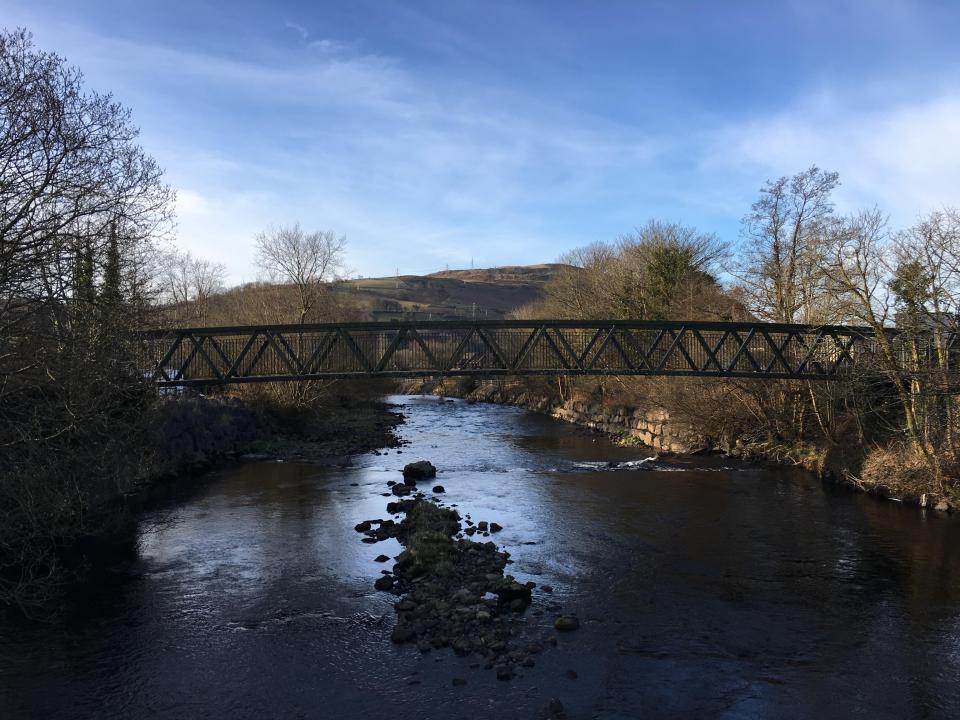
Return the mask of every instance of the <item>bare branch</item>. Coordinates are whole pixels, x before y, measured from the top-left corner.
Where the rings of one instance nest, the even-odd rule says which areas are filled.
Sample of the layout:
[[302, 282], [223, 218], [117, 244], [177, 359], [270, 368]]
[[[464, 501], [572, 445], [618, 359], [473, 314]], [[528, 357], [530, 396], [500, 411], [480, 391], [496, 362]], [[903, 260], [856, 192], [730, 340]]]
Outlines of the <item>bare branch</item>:
[[288, 226], [273, 227], [256, 235], [257, 263], [271, 280], [292, 284], [296, 289], [299, 300], [299, 322], [305, 322], [308, 316], [315, 308], [324, 291], [326, 284], [340, 278], [344, 267], [344, 254], [346, 247], [346, 238], [331, 231], [305, 232], [298, 223]]

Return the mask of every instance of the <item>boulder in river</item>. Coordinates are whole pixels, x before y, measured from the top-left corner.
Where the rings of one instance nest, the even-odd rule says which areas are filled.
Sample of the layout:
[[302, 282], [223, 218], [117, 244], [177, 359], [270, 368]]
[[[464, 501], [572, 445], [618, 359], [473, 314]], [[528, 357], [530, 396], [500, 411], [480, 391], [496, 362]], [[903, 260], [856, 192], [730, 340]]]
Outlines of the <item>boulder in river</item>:
[[502, 526], [495, 522], [491, 522], [489, 526], [489, 531], [492, 533], [500, 532], [503, 529]]
[[435, 493], [439, 494], [440, 493], [445, 493], [445, 489], [442, 485], [438, 485], [434, 487], [433, 486], [432, 491]]
[[566, 717], [563, 704], [558, 698], [551, 698], [549, 702], [542, 708], [540, 716], [546, 720], [555, 720]]
[[435, 466], [427, 460], [421, 460], [406, 465], [403, 469], [403, 474], [405, 482], [408, 480], [417, 481], [430, 479], [435, 477], [437, 472]]
[[[512, 609], [518, 607], [521, 609], [531, 602], [532, 594], [530, 588], [511, 579], [505, 581], [499, 585], [495, 591], [501, 603], [510, 604]], [[520, 605], [514, 605], [515, 601], [520, 601]]]
[[382, 591], [389, 591], [393, 589], [394, 582], [392, 577], [384, 575], [376, 580], [374, 584], [375, 589]]
[[575, 616], [569, 615], [562, 615], [555, 619], [554, 625], [557, 630], [562, 631], [571, 631], [579, 628], [579, 620]]

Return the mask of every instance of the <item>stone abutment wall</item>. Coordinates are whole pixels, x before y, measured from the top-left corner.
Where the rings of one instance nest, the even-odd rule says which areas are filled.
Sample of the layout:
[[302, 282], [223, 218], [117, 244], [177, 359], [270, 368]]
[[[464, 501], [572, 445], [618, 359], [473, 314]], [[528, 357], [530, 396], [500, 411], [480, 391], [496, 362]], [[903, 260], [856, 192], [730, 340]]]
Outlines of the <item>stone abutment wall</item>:
[[549, 415], [562, 420], [617, 436], [629, 441], [641, 443], [664, 453], [688, 453], [712, 449], [712, 445], [707, 438], [687, 425], [672, 420], [668, 411], [661, 408], [648, 409], [608, 406], [599, 403], [580, 400], [570, 400], [559, 403], [519, 388], [482, 385], [466, 396], [468, 400], [510, 405]]

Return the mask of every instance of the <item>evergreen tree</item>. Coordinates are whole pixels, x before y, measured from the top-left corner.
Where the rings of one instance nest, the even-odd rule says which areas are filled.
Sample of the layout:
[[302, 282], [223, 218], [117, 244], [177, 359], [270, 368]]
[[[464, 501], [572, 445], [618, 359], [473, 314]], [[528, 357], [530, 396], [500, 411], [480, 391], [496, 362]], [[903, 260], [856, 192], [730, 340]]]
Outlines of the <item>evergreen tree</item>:
[[119, 244], [115, 224], [110, 229], [103, 274], [103, 279], [98, 300], [101, 322], [105, 325], [109, 325], [117, 320], [123, 300], [121, 285], [121, 261]]
[[94, 251], [91, 241], [87, 239], [82, 250], [80, 283], [77, 288], [79, 298], [88, 308], [94, 304], [96, 298], [94, 260]]
[[96, 299], [96, 293], [94, 273], [94, 253], [90, 239], [76, 242], [74, 254], [74, 262], [72, 295], [73, 301], [72, 322], [74, 327], [79, 331], [88, 331], [93, 318], [93, 310]]

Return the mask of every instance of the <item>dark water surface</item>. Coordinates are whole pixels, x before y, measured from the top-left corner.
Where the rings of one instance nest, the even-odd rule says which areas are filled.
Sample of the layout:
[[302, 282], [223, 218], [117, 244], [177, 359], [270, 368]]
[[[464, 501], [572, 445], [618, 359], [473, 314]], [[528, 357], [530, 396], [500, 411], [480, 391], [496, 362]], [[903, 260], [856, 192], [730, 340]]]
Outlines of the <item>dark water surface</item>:
[[[421, 398], [395, 398], [407, 416], [403, 453], [361, 456], [349, 470], [263, 463], [224, 471], [179, 504], [144, 517], [139, 561], [117, 581], [90, 587], [55, 625], [0, 624], [0, 718], [533, 718], [550, 697], [560, 697], [571, 718], [960, 718], [960, 522], [823, 485], [799, 472], [734, 465], [713, 457], [654, 464], [655, 470], [597, 471], [607, 460], [642, 460], [642, 450], [617, 448], [564, 424], [518, 410]], [[553, 599], [580, 616], [583, 626], [538, 657], [536, 666], [508, 684], [447, 650], [422, 655], [413, 647], [390, 644], [393, 596], [372, 590], [382, 567], [373, 557], [398, 552], [396, 541], [365, 545], [352, 527], [362, 519], [386, 517], [383, 492], [405, 462], [422, 457], [434, 461], [449, 501], [477, 520], [497, 521], [506, 528], [496, 539], [517, 561], [507, 569], [521, 579], [554, 586]], [[552, 615], [532, 615], [529, 620], [551, 633]], [[467, 678], [466, 687], [452, 687], [453, 677]]]

